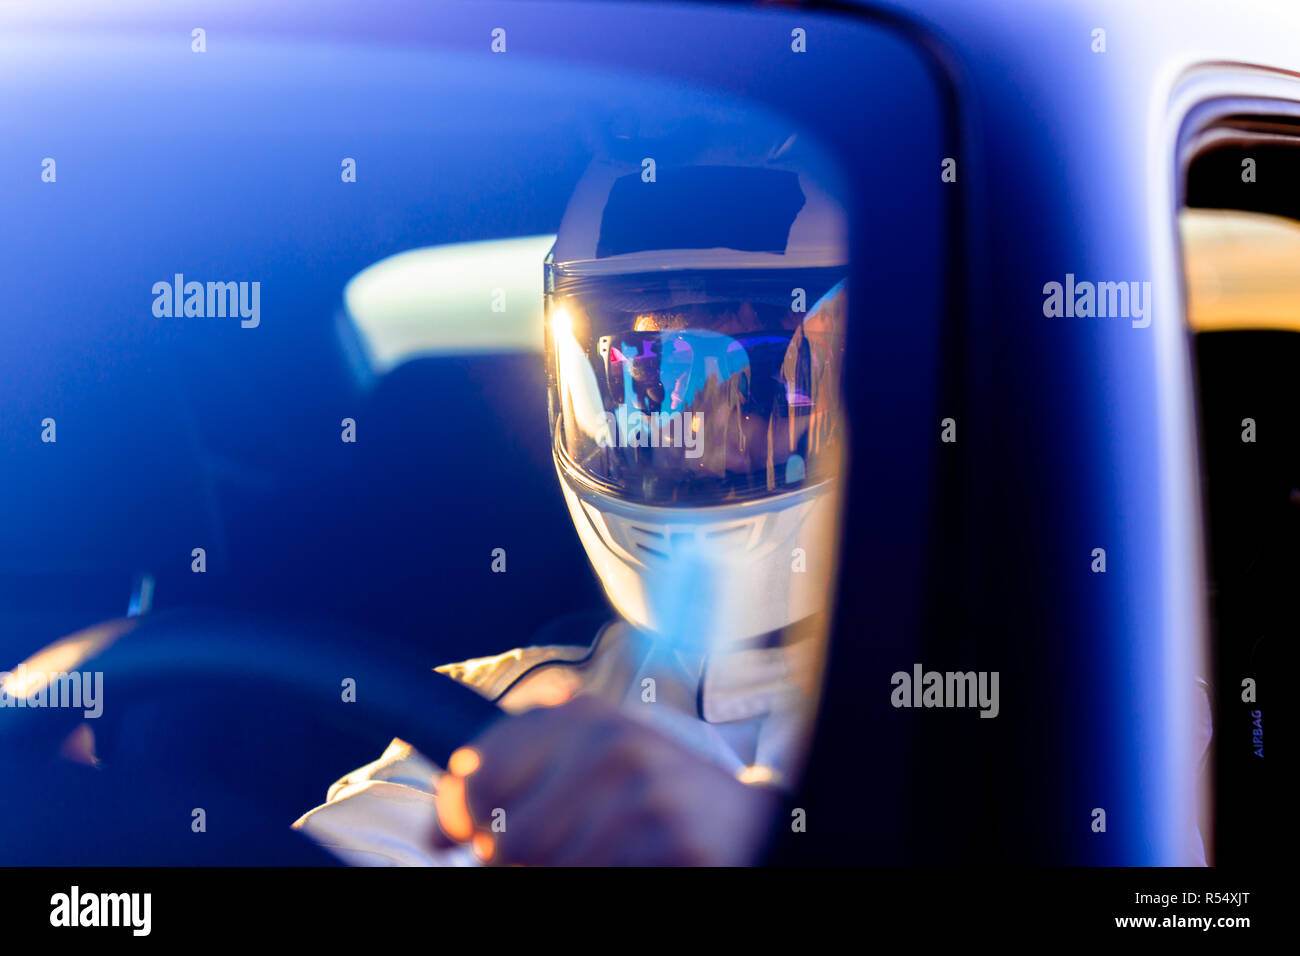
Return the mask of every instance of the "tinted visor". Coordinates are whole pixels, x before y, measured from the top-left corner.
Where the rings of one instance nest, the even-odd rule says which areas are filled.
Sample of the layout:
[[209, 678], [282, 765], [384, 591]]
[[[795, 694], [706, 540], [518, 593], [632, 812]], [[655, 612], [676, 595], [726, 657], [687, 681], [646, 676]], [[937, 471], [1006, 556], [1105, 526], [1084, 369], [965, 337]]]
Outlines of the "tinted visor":
[[548, 359], [550, 364], [553, 437], [563, 462], [596, 487], [625, 499], [662, 504], [712, 504], [778, 493], [825, 480], [838, 462], [839, 392], [845, 305], [843, 269], [767, 271], [739, 270], [604, 277], [569, 278], [553, 267], [548, 272]]

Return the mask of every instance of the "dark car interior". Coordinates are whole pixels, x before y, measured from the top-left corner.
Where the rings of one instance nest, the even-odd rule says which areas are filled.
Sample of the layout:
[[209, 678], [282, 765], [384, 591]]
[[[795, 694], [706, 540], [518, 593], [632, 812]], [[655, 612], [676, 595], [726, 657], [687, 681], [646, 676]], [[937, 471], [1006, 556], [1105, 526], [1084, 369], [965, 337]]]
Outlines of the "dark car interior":
[[[23, 481], [9, 501], [23, 503], [5, 524], [3, 598], [5, 657], [14, 663], [50, 641], [100, 621], [124, 615], [147, 576], [153, 613], [174, 609], [304, 617], [333, 632], [352, 627], [355, 651], [374, 659], [423, 652], [424, 667], [528, 644], [540, 627], [570, 612], [603, 607], [603, 601], [572, 528], [555, 480], [546, 429], [529, 421], [546, 415], [540, 356], [507, 353], [488, 357], [418, 358], [387, 375], [353, 413], [363, 435], [355, 448], [339, 443], [333, 421], [279, 445], [280, 469], [214, 458], [183, 391], [162, 402], [159, 379], [125, 376], [120, 364], [103, 382], [104, 395], [81, 391], [74, 406], [8, 377], [26, 400], [65, 424], [58, 434], [59, 464], [51, 468], [39, 445], [6, 443], [6, 473]], [[152, 720], [149, 705], [131, 708], [114, 739], [134, 750], [138, 759], [110, 751], [105, 723], [96, 726], [99, 757], [146, 769], [150, 752], [174, 751], [166, 776], [207, 780], [230, 773], [262, 775], [266, 802], [256, 813], [285, 823], [322, 798], [325, 784], [377, 755], [375, 738], [294, 726], [292, 742], [270, 731], [265, 709], [238, 707], [239, 686], [179, 687], [185, 701], [167, 701], [165, 721]], [[30, 809], [60, 828], [85, 823], [87, 835], [105, 832], [75, 809], [117, 819], [115, 800], [128, 801], [134, 818], [143, 794], [161, 800], [163, 781], [105, 794], [108, 783], [91, 768], [58, 762], [58, 774], [85, 777], [74, 786], [49, 788], [63, 797]], [[484, 448], [475, 467], [448, 468], [445, 448]], [[512, 574], [485, 574], [494, 548], [505, 546]], [[191, 573], [190, 551], [197, 541], [207, 545], [208, 572]], [[35, 826], [30, 860], [49, 862], [48, 843]], [[456, 396], [457, 416], [432, 414], [442, 395]]]

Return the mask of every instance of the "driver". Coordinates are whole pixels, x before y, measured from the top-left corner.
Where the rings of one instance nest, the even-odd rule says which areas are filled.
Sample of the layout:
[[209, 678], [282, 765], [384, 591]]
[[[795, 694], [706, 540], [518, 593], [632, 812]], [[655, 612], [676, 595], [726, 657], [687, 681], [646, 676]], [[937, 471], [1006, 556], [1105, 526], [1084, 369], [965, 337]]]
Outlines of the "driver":
[[377, 760], [335, 782], [323, 803], [293, 825], [346, 862], [359, 865], [578, 864], [736, 864], [756, 858], [787, 787], [799, 773], [820, 683], [826, 606], [834, 554], [843, 429], [838, 401], [845, 313], [844, 217], [789, 141], [759, 161], [704, 154], [646, 177], [641, 159], [597, 161], [573, 195], [545, 267], [550, 421], [556, 470], [576, 530], [617, 616], [594, 632], [438, 668], [518, 716], [495, 724], [439, 767], [397, 738]]

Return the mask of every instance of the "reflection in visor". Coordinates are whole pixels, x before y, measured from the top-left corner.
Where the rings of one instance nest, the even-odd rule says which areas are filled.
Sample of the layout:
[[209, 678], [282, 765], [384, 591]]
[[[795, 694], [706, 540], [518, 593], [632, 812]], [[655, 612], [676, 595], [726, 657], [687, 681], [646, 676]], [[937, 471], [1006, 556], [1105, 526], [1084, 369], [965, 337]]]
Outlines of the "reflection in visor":
[[845, 304], [844, 282], [836, 281], [807, 312], [794, 312], [789, 289], [827, 282], [829, 270], [809, 270], [801, 275], [769, 278], [765, 286], [748, 276], [728, 277], [752, 295], [718, 299], [683, 290], [682, 280], [660, 284], [658, 294], [703, 301], [659, 304], [648, 290], [629, 288], [632, 277], [605, 281], [600, 294], [552, 295], [548, 344], [552, 359], [555, 440], [565, 462], [594, 485], [620, 497], [647, 502], [709, 504], [784, 491], [830, 477], [823, 472], [837, 461], [838, 392]]
[[798, 390], [798, 380], [785, 380], [782, 366], [792, 347], [792, 334], [782, 331], [732, 337], [697, 329], [601, 336], [597, 348], [604, 361], [607, 384], [612, 394], [622, 391], [625, 401], [640, 407], [668, 405], [669, 410], [677, 411], [696, 400], [698, 392], [711, 380], [735, 380], [748, 399], [756, 395], [761, 403], [777, 389], [783, 389], [792, 405], [811, 405], [811, 397]]

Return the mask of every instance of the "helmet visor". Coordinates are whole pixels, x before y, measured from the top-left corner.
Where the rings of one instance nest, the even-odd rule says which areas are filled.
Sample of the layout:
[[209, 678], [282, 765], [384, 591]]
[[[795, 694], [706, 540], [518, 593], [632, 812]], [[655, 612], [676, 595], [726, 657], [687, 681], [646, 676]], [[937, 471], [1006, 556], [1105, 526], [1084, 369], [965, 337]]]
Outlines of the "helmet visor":
[[839, 393], [845, 302], [843, 269], [784, 270], [757, 275], [751, 270], [568, 278], [561, 269], [548, 267], [547, 335], [553, 438], [562, 463], [598, 489], [628, 500], [662, 504], [713, 504], [774, 494], [825, 480], [838, 463]]

